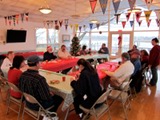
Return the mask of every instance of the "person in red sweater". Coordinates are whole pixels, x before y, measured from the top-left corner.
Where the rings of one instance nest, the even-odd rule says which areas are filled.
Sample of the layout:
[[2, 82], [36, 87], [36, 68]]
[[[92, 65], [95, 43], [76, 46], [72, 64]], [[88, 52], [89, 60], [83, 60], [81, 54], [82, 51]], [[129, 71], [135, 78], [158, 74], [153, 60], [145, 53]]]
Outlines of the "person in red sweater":
[[[19, 79], [22, 73], [22, 71], [20, 70], [23, 66], [24, 68], [25, 63], [24, 60], [25, 60], [23, 56], [15, 56], [13, 60], [13, 64], [11, 68], [9, 69], [8, 74], [8, 81], [16, 85], [17, 87], [19, 83]], [[21, 93], [13, 91], [14, 90], [10, 90], [10, 92], [11, 96], [12, 96], [18, 99], [21, 98]]]
[[149, 84], [147, 85], [155, 86], [157, 82], [158, 79], [157, 68], [159, 64], [160, 58], [160, 46], [157, 44], [159, 44], [159, 40], [157, 38], [153, 38], [152, 41], [153, 48], [151, 49], [149, 57], [149, 65], [148, 66], [151, 70], [152, 74], [152, 78]]

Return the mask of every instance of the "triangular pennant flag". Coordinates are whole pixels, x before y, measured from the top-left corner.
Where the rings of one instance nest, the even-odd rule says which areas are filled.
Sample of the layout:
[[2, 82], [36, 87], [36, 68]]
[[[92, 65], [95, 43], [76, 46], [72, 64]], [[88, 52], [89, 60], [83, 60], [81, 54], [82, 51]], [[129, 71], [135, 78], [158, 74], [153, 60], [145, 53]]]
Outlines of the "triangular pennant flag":
[[7, 24], [7, 17], [4, 17], [5, 21], [6, 26]]
[[127, 21], [129, 20], [131, 13], [126, 13], [126, 17]]
[[71, 30], [73, 26], [71, 23], [70, 26]]
[[121, 14], [115, 14], [116, 20], [117, 25], [119, 21], [119, 19]]
[[11, 24], [11, 22], [12, 16], [8, 16], [8, 21], [10, 26]]
[[105, 13], [107, 6], [108, 0], [99, 0], [103, 14], [105, 14]]
[[55, 26], [59, 25], [58, 24], [58, 20], [55, 20]]
[[49, 27], [49, 23], [50, 24], [48, 20], [47, 22], [47, 27]]
[[131, 10], [133, 10], [133, 8], [135, 5], [136, 0], [128, 0], [129, 5]]
[[91, 8], [93, 14], [97, 3], [97, 0], [89, 0], [90, 2], [90, 4]]
[[82, 26], [79, 26], [79, 30], [81, 33]]
[[136, 18], [136, 20], [138, 23], [141, 16], [141, 13], [143, 12], [135, 12]]
[[69, 26], [68, 25], [68, 19], [65, 19], [64, 23], [65, 21], [65, 25]]
[[62, 27], [63, 21], [62, 19], [60, 22], [59, 20], [59, 24], [61, 28]]
[[93, 23], [89, 23], [90, 30], [92, 30], [93, 26]]
[[116, 14], [117, 12], [121, 1], [119, 0], [112, 0], [112, 1], [114, 8]]
[[46, 21], [43, 21], [44, 27], [46, 26]]
[[134, 23], [134, 21], [130, 21], [130, 26], [132, 27]]
[[16, 22], [18, 25], [19, 19], [19, 15], [16, 15]]
[[160, 11], [155, 11], [157, 18], [158, 19], [160, 19]]
[[139, 20], [138, 22], [139, 26], [141, 26], [142, 20]]
[[84, 32], [86, 29], [86, 25], [83, 25]]
[[147, 24], [148, 22], [152, 11], [144, 11], [144, 12], [146, 19]]
[[122, 21], [122, 23], [123, 29], [125, 27], [126, 23], [126, 21]]
[[96, 23], [97, 30], [98, 28], [99, 30], [100, 23]]
[[149, 19], [147, 23], [148, 28], [149, 27], [151, 22], [151, 19]]
[[78, 24], [75, 24], [75, 29], [77, 32], [79, 25]]
[[15, 17], [17, 16], [13, 15], [12, 17], [13, 19], [13, 23], [15, 27], [16, 24], [16, 20], [15, 22], [16, 18]]
[[151, 5], [152, 4], [153, 0], [145, 0], [146, 4], [148, 8], [149, 10]]
[[65, 29], [67, 30], [68, 26], [69, 25], [65, 25]]
[[157, 26], [160, 27], [160, 19], [156, 19]]
[[29, 13], [25, 13], [26, 21], [28, 21], [28, 19]]
[[24, 13], [22, 13], [21, 16], [21, 20], [23, 23], [24, 19]]

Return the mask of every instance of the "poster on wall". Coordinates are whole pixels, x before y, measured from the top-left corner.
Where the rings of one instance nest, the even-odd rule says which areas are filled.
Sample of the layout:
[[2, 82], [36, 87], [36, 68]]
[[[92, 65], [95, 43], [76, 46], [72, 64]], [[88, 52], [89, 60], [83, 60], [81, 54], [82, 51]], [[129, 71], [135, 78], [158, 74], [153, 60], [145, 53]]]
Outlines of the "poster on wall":
[[5, 44], [6, 38], [6, 34], [5, 30], [0, 30], [0, 44]]

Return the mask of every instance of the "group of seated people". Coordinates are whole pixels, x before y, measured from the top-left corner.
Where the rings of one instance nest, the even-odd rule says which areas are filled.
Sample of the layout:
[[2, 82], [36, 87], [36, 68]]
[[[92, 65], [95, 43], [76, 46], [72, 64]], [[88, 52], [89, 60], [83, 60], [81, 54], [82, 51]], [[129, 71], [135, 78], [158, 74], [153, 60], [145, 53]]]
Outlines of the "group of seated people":
[[[101, 86], [97, 71], [96, 70], [87, 60], [83, 59], [79, 59], [77, 63], [77, 65], [79, 68], [80, 73], [76, 78], [71, 80], [70, 84], [72, 87], [75, 93], [76, 93], [74, 97], [74, 102], [73, 104], [76, 112], [81, 118], [83, 113], [83, 112], [79, 107], [80, 104], [86, 108], [90, 108], [95, 102], [103, 93], [107, 88], [109, 84], [113, 87], [118, 87], [127, 79], [131, 77], [131, 78], [137, 74], [137, 71], [140, 71], [141, 67], [142, 64], [146, 64], [149, 58], [147, 52], [144, 50], [139, 51], [137, 48], [134, 50], [130, 50], [132, 51], [122, 53], [121, 57], [122, 61], [120, 63], [118, 68], [113, 72], [106, 70], [102, 70], [106, 75], [107, 77], [103, 80], [102, 87]], [[54, 94], [49, 88], [49, 86], [46, 81], [45, 77], [39, 74], [40, 62], [40, 58], [37, 56], [32, 56], [27, 59], [27, 65], [28, 65], [27, 69], [23, 73], [21, 69], [25, 66], [25, 60], [23, 56], [14, 56], [14, 52], [8, 52], [7, 57], [2, 61], [6, 64], [2, 64], [1, 69], [5, 66], [7, 66], [8, 71], [8, 75], [7, 77], [9, 82], [11, 82], [17, 86], [18, 86], [21, 91], [29, 94], [35, 97], [41, 105], [45, 108], [47, 108], [53, 105], [55, 106], [49, 111], [54, 111], [55, 113], [63, 100], [63, 98], [58, 95]], [[71, 57], [70, 53], [68, 52], [67, 51], [65, 45], [62, 45], [56, 57], [53, 53], [51, 46], [47, 46], [47, 52], [44, 53], [44, 61], [49, 61], [57, 58], [66, 59]], [[26, 104], [30, 109], [37, 110], [40, 108], [37, 104], [33, 104], [26, 102]], [[11, 89], [10, 93], [13, 97], [17, 98], [17, 99], [21, 97], [21, 94], [13, 91]], [[103, 44], [101, 49], [98, 51], [101, 53], [109, 53], [105, 46], [105, 44]], [[97, 107], [101, 105], [102, 104], [98, 104]]]

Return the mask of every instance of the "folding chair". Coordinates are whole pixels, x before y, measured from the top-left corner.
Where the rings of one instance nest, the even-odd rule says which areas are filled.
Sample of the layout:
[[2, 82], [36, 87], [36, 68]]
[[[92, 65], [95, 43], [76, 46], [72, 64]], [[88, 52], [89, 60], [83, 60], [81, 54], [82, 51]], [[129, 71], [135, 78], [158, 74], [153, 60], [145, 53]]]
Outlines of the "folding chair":
[[[113, 100], [111, 104], [110, 105], [115, 101], [116, 101], [116, 100], [121, 102], [122, 103], [125, 116], [125, 119], [127, 120], [128, 119], [127, 112], [127, 108], [130, 108], [130, 102], [129, 98], [131, 95], [132, 94], [128, 94], [128, 92], [130, 89], [129, 83], [130, 84], [132, 80], [131, 78], [129, 81], [123, 82], [123, 84], [121, 85], [119, 89], [112, 89], [108, 97]], [[128, 105], [127, 103], [128, 100]]]
[[22, 115], [22, 119], [24, 120], [24, 113], [26, 113], [32, 117], [33, 118], [37, 120], [39, 120], [40, 115], [44, 115], [48, 117], [50, 119], [48, 120], [52, 120], [52, 116], [50, 115], [54, 115], [54, 119], [56, 120], [57, 119], [58, 120], [57, 113], [48, 111], [55, 106], [52, 106], [46, 109], [45, 110], [42, 106], [33, 96], [26, 93], [23, 93], [24, 96], [26, 101], [30, 103], [39, 105], [39, 111], [36, 111], [31, 109], [26, 106], [26, 105], [25, 103]]
[[[84, 108], [84, 107], [80, 105], [80, 109], [85, 113], [85, 117], [84, 115], [83, 120], [87, 119], [87, 118], [89, 114], [94, 116], [96, 119], [97, 120], [105, 113], [108, 111], [109, 119], [110, 120], [111, 118], [108, 104], [107, 100], [110, 90], [107, 90], [107, 91], [103, 93], [93, 105], [90, 109]], [[103, 103], [100, 107], [96, 108], [95, 109], [96, 104], [101, 104], [99, 103]]]
[[[13, 111], [18, 114], [17, 120], [18, 119], [19, 120], [20, 116], [20, 114], [22, 106], [22, 100], [23, 96], [22, 95], [20, 99], [18, 99], [16, 98], [11, 96], [9, 91], [9, 94], [7, 102], [7, 110], [6, 114], [10, 113], [9, 112], [9, 109]], [[14, 83], [7, 82], [9, 86], [10, 90], [12, 90], [16, 92], [20, 92], [21, 94], [21, 92], [18, 87], [13, 84]], [[10, 106], [10, 104], [11, 102], [17, 105], [18, 106], [18, 110], [17, 110], [14, 108]]]

